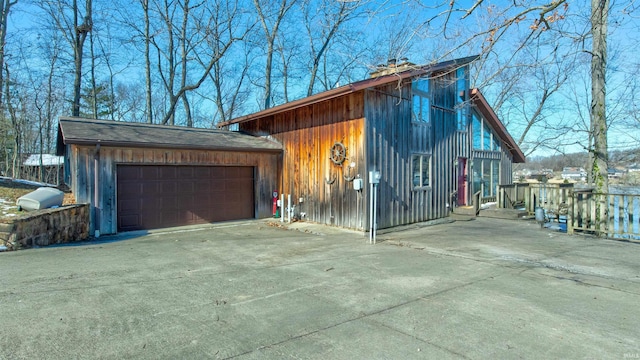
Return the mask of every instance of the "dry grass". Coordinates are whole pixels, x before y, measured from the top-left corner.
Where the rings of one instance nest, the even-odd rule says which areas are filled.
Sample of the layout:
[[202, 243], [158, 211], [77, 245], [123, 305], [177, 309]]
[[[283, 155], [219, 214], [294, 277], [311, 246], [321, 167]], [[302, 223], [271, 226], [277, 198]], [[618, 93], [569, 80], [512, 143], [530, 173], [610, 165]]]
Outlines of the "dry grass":
[[[18, 198], [35, 190], [42, 185], [34, 185], [26, 184], [8, 179], [0, 179], [0, 219], [4, 219], [14, 217], [22, 213], [17, 210], [16, 202]], [[69, 204], [76, 203], [71, 193], [65, 193], [63, 204]]]

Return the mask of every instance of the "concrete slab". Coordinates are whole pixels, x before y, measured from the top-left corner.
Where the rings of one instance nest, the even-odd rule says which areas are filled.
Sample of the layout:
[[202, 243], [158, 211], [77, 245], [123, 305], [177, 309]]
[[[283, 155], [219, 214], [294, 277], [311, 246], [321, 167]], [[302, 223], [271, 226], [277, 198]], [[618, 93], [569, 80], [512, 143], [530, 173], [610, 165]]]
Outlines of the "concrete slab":
[[0, 359], [137, 358], [330, 359], [388, 359], [585, 358], [640, 358], [640, 265], [637, 254], [640, 244], [568, 235], [540, 228], [536, 222], [478, 218], [472, 221], [406, 227], [401, 231], [380, 233], [377, 245], [369, 245], [367, 235], [307, 223], [279, 226], [263, 221], [237, 222], [130, 234], [80, 246], [42, 248], [0, 254], [0, 320], [4, 336], [0, 336]]

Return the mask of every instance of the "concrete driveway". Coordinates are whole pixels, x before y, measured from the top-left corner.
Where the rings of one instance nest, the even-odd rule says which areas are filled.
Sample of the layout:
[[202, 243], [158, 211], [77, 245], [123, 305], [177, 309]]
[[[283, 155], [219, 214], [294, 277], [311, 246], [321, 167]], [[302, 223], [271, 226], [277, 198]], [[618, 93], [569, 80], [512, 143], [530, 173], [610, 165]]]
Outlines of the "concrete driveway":
[[0, 359], [138, 358], [337, 359], [509, 359], [513, 358], [640, 359], [640, 244], [566, 235], [539, 228], [534, 222], [480, 218], [470, 221], [415, 228], [379, 235], [379, 244], [371, 246], [361, 234], [301, 223], [292, 225], [290, 230], [267, 225], [265, 221], [240, 222], [187, 228], [138, 236], [131, 234], [84, 246], [66, 246], [0, 253]]

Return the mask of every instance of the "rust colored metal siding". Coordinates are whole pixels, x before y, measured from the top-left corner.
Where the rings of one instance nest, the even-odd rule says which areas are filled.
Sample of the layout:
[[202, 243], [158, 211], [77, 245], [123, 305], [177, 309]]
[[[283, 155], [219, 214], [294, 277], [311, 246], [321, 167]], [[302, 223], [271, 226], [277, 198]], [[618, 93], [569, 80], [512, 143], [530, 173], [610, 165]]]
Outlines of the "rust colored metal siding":
[[[365, 191], [356, 192], [350, 179], [355, 176], [365, 177], [366, 173], [364, 148], [365, 136], [363, 112], [364, 90], [333, 99], [257, 119], [253, 121], [239, 124], [239, 129], [248, 133], [259, 134], [268, 133], [284, 146], [282, 177], [282, 184], [279, 188], [280, 192], [286, 195], [291, 195], [296, 213], [304, 213], [304, 220], [353, 229], [367, 229]], [[346, 160], [340, 164], [333, 163], [330, 159], [330, 149], [338, 141], [346, 147]], [[355, 166], [349, 167], [352, 162]]]
[[118, 231], [142, 230], [232, 220], [254, 218], [254, 167], [216, 166], [125, 165], [117, 166], [117, 213]]

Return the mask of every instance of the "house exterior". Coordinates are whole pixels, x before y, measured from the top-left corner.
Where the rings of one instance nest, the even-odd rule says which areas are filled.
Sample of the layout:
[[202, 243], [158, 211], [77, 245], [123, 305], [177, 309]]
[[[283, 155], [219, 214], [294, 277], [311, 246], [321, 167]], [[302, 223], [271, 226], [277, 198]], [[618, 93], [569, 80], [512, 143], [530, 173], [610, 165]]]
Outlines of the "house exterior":
[[70, 187], [78, 203], [91, 203], [90, 233], [98, 235], [134, 230], [141, 230], [240, 219], [264, 218], [272, 215], [272, 191], [278, 188], [282, 149], [280, 145], [268, 139], [220, 130], [210, 130], [64, 117], [59, 120], [57, 152], [65, 157], [65, 181]]
[[583, 182], [586, 181], [587, 175], [587, 173], [585, 169], [581, 167], [564, 167], [561, 176], [563, 180], [574, 181], [578, 182], [581, 181]]
[[[61, 117], [58, 135], [58, 155], [65, 155], [65, 180], [79, 202], [91, 204], [91, 233], [100, 234], [230, 220], [272, 217], [274, 212], [274, 194], [291, 195], [293, 213], [304, 220], [363, 231], [370, 228], [373, 207], [377, 220], [377, 228], [386, 228], [448, 217], [454, 207], [472, 205], [474, 201], [495, 201], [497, 185], [512, 183], [512, 163], [524, 162], [524, 156], [478, 89], [469, 89], [469, 66], [475, 56], [421, 67], [406, 63], [374, 73], [374, 77], [219, 124], [220, 129], [210, 130]], [[378, 206], [370, 206], [374, 193]], [[375, 173], [379, 184], [370, 185]]]
[[31, 154], [22, 162], [22, 175], [25, 179], [44, 182], [44, 183], [58, 185], [63, 183], [63, 164], [64, 160], [62, 156], [58, 156], [50, 154]]
[[378, 229], [448, 217], [454, 206], [471, 205], [474, 193], [480, 192], [482, 201], [495, 200], [497, 185], [512, 183], [512, 163], [525, 161], [524, 155], [497, 117], [480, 91], [476, 89], [469, 90], [469, 64], [475, 56], [422, 67], [400, 65], [384, 74], [219, 124], [220, 128], [236, 128], [242, 132], [255, 135], [269, 135], [284, 146], [279, 192], [292, 195], [297, 213], [306, 220], [324, 224], [362, 230], [368, 229], [370, 220], [371, 174], [380, 173], [379, 185], [374, 188], [377, 196], [376, 216]]

